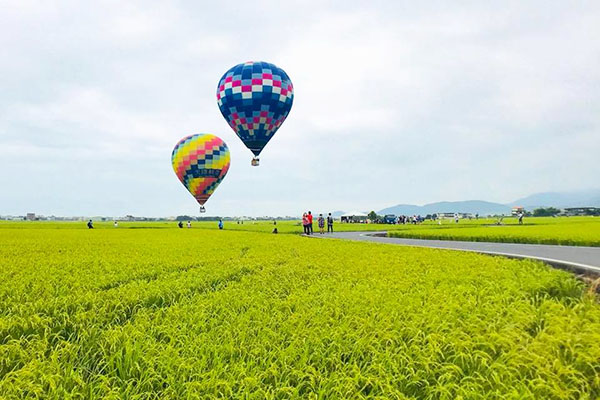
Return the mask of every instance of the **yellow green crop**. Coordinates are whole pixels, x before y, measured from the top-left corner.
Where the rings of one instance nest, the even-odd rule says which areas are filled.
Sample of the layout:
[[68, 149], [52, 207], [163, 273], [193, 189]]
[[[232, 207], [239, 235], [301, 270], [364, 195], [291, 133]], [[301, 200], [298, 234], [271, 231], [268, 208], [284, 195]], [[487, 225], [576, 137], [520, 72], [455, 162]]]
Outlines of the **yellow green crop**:
[[491, 223], [484, 223], [465, 220], [457, 224], [447, 221], [441, 225], [429, 224], [419, 225], [410, 229], [390, 230], [389, 236], [396, 237], [427, 239], [455, 240], [500, 242], [547, 244], [593, 246], [600, 246], [600, 217], [575, 217], [573, 218], [526, 218], [523, 225], [516, 224], [514, 219], [507, 219], [508, 223], [499, 226]]
[[[548, 217], [526, 218], [524, 225], [519, 225], [516, 218], [506, 217], [501, 226], [495, 225], [497, 219], [485, 218], [476, 220], [463, 219], [457, 224], [450, 220], [444, 220], [441, 225], [434, 221], [427, 221], [421, 224], [392, 225], [388, 224], [349, 224], [336, 221], [334, 228], [336, 232], [351, 231], [388, 231], [390, 236], [408, 238], [525, 243], [594, 246], [600, 246], [600, 217], [566, 217], [552, 218]], [[275, 226], [272, 221], [246, 221], [242, 224], [235, 221], [225, 221], [225, 230], [271, 233], [275, 227], [283, 234], [301, 234], [303, 230], [300, 221], [278, 221]], [[25, 229], [29, 228], [42, 229], [87, 229], [84, 222], [0, 222], [0, 229]], [[118, 228], [114, 227], [112, 222], [94, 222], [95, 229], [177, 229], [177, 222], [119, 222]], [[214, 230], [217, 226], [217, 222], [201, 222], [193, 221], [192, 228]], [[318, 231], [316, 221], [313, 228]]]
[[217, 398], [280, 399], [288, 398], [329, 399], [371, 398], [400, 399], [593, 399], [600, 397], [600, 305], [572, 275], [533, 261], [520, 261], [468, 253], [239, 231], [211, 229], [169, 229], [173, 224], [137, 225], [92, 230], [78, 229], [79, 225], [25, 224], [23, 230], [0, 224], [0, 398], [79, 399], [160, 399]]

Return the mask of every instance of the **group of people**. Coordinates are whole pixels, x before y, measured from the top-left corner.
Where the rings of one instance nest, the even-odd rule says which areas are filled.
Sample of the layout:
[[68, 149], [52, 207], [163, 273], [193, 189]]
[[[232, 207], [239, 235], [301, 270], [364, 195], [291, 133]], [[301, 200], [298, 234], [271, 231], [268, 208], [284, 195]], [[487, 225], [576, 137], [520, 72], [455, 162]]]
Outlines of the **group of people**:
[[[219, 219], [218, 223], [218, 227], [221, 231], [224, 227], [223, 220], [221, 219]], [[184, 225], [182, 221], [179, 221], [178, 223], [178, 227], [181, 228], [183, 228]], [[191, 228], [191, 221], [188, 221], [187, 224], [187, 228]]]
[[396, 225], [397, 224], [416, 224], [420, 223], [424, 221], [424, 219], [421, 215], [417, 215], [409, 216], [401, 215], [397, 217]]
[[[333, 229], [334, 219], [329, 212], [327, 217], [323, 217], [323, 213], [318, 215], [317, 222], [320, 234], [324, 234], [325, 224], [327, 225], [327, 232], [333, 233]], [[408, 216], [400, 215], [391, 223], [396, 224], [418, 224], [424, 222], [426, 218], [419, 215]], [[302, 215], [302, 222], [304, 234], [309, 235], [314, 234], [313, 227], [313, 216], [311, 210]], [[523, 224], [524, 213], [517, 214], [519, 224]], [[218, 227], [221, 231], [224, 227], [223, 220], [219, 218]], [[94, 229], [93, 222], [91, 219], [87, 222], [88, 229]], [[454, 219], [455, 223], [459, 223], [459, 214], [454, 212]], [[441, 225], [441, 221], [435, 213], [431, 218], [433, 221], [437, 220]], [[275, 219], [273, 222], [275, 226], [272, 233], [278, 233]], [[178, 224], [179, 229], [184, 227], [183, 221], [179, 221]], [[496, 223], [496, 224], [501, 226], [503, 217], [501, 217]], [[113, 227], [118, 228], [118, 223], [115, 219]], [[191, 221], [187, 221], [187, 228], [191, 228]], [[479, 214], [475, 214], [475, 218], [479, 219]], [[239, 220], [236, 224], [240, 224]], [[240, 223], [243, 224], [243, 219]]]
[[[87, 225], [88, 229], [94, 229], [93, 222], [92, 218], [91, 220], [90, 218], [89, 221], [88, 220]], [[116, 219], [113, 224], [113, 225], [116, 229], [118, 226], [118, 222]]]
[[[93, 221], [91, 218], [87, 223], [88, 230], [89, 229], [94, 229], [93, 222]], [[116, 228], [118, 228], [118, 222], [116, 219], [113, 223], [113, 226]]]
[[[184, 226], [183, 221], [180, 220], [178, 223], [178, 227], [180, 228], [184, 228], [182, 227]], [[188, 221], [187, 224], [187, 228], [191, 228], [191, 221]]]
[[[325, 224], [327, 224], [327, 232], [333, 233], [333, 228], [334, 220], [330, 212], [327, 217], [323, 217], [323, 214], [319, 214], [317, 221], [317, 226], [318, 224], [320, 234], [325, 234]], [[309, 212], [303, 214], [302, 218], [302, 222], [304, 234], [309, 235], [314, 234], [313, 225], [313, 216], [311, 211], [307, 211]]]

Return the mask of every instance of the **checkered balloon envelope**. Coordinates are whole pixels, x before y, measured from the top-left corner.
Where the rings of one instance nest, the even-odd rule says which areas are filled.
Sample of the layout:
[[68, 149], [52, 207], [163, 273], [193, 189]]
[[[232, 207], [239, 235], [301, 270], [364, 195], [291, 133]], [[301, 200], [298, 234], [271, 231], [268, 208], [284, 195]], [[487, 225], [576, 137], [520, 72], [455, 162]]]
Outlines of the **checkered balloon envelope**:
[[271, 63], [250, 61], [230, 68], [220, 79], [217, 90], [217, 100], [220, 111], [230, 126], [247, 147], [252, 151], [255, 156], [251, 165], [258, 165], [258, 156], [288, 116], [293, 103], [293, 85], [285, 71]]
[[200, 213], [205, 211], [204, 205], [222, 181], [227, 173], [230, 166], [230, 152], [224, 141], [218, 137], [211, 134], [196, 134], [185, 137], [178, 142], [172, 152], [172, 166], [178, 178], [186, 188], [194, 197], [200, 205]]

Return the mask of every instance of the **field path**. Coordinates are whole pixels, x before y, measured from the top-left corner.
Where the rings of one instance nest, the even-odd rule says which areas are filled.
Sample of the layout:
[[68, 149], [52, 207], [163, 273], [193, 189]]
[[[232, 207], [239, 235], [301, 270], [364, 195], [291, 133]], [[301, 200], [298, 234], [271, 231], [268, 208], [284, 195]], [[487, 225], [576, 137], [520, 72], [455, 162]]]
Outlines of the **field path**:
[[507, 256], [513, 258], [527, 258], [541, 260], [555, 267], [572, 270], [581, 273], [600, 274], [600, 247], [569, 246], [505, 243], [437, 240], [394, 238], [387, 237], [385, 232], [336, 232], [332, 234], [321, 235], [317, 233], [314, 237], [343, 239], [413, 246], [476, 252], [486, 254]]

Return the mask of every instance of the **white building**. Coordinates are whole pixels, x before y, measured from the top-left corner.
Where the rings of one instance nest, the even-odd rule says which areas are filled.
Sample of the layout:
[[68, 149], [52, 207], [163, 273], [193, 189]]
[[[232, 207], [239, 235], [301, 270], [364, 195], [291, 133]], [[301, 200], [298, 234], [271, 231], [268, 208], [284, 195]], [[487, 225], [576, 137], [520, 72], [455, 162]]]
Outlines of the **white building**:
[[357, 211], [353, 211], [353, 212], [346, 213], [341, 216], [341, 222], [353, 223], [360, 222], [365, 222], [368, 218], [367, 214], [362, 212]]

